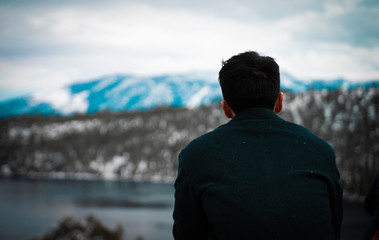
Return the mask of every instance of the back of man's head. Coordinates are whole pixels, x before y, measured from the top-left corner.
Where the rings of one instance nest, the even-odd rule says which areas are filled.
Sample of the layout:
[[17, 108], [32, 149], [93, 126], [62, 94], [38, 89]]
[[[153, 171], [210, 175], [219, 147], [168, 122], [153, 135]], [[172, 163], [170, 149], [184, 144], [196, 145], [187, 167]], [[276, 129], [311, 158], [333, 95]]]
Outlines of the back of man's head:
[[241, 53], [232, 57], [228, 61], [223, 61], [223, 65], [219, 73], [219, 80], [223, 95], [225, 101], [235, 113], [237, 113], [248, 108], [256, 107], [273, 109], [277, 98], [280, 92], [280, 80], [279, 67], [273, 58], [266, 56], [261, 56], [257, 53], [250, 50], [249, 52]]

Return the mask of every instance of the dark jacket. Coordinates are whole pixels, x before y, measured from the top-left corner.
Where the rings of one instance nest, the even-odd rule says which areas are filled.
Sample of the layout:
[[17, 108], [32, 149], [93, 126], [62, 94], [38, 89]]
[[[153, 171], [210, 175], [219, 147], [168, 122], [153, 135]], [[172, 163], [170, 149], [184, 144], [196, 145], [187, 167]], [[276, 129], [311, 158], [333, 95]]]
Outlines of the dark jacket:
[[368, 227], [365, 235], [364, 240], [371, 240], [375, 234], [375, 233], [379, 231], [379, 175], [378, 175], [375, 180], [370, 189], [365, 199], [364, 206], [366, 211], [372, 218]]
[[332, 147], [303, 127], [283, 120], [269, 109], [253, 108], [241, 112], [226, 124], [192, 141], [179, 155], [179, 163], [178, 176], [175, 183], [175, 201], [173, 234], [175, 239], [189, 239], [193, 240], [208, 239], [230, 240], [235, 239], [315, 239], [320, 240], [339, 239], [342, 216], [342, 191], [338, 182], [339, 176]]

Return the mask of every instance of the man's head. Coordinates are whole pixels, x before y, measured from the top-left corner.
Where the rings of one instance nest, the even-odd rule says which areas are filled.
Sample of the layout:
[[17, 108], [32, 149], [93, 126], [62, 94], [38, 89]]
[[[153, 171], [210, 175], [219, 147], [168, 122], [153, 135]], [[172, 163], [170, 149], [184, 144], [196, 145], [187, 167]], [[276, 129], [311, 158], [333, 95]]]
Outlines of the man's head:
[[283, 95], [280, 91], [280, 80], [279, 67], [273, 58], [266, 56], [260, 56], [258, 53], [251, 51], [232, 56], [228, 61], [223, 61], [223, 65], [219, 73], [219, 80], [224, 99], [223, 106], [225, 112], [225, 107], [231, 108], [233, 115], [246, 109], [256, 107], [272, 109], [276, 113], [281, 112]]

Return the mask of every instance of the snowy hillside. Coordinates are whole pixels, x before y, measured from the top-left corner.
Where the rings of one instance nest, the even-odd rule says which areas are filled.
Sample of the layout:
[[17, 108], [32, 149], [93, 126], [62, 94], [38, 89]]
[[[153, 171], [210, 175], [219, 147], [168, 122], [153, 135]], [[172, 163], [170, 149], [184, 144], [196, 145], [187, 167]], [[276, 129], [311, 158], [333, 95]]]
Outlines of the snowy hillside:
[[[128, 75], [117, 75], [109, 76], [81, 83], [73, 84], [66, 87], [40, 92], [6, 101], [0, 103], [0, 118], [6, 118], [11, 116], [32, 115], [70, 115], [74, 113], [93, 113], [105, 110], [109, 110], [118, 112], [125, 110], [146, 110], [161, 106], [180, 107], [193, 107], [205, 105], [219, 101], [221, 98], [221, 93], [218, 82], [217, 76], [213, 76], [204, 74], [188, 74], [184, 75], [167, 75], [148, 77], [139, 77]], [[294, 78], [287, 74], [283, 73], [281, 77], [282, 85], [282, 90], [297, 93], [306, 91], [310, 89], [326, 89], [333, 90], [338, 88], [349, 89], [359, 86], [369, 86], [373, 84], [379, 85], [379, 82], [353, 83], [341, 79], [333, 81], [302, 81]]]
[[73, 113], [92, 113], [104, 110], [118, 111], [127, 110], [141, 110], [150, 109], [159, 106], [165, 106], [180, 107], [182, 106], [193, 107], [211, 103], [219, 99], [221, 93], [216, 79], [212, 83], [206, 75], [170, 75], [151, 77], [137, 77], [126, 75], [114, 75], [82, 83], [75, 84], [62, 88], [43, 92], [39, 92], [23, 97], [10, 100], [0, 103], [0, 118], [18, 115], [34, 115], [38, 114], [47, 115], [69, 115]]
[[[0, 177], [25, 177], [36, 178], [43, 177], [80, 179], [85, 178], [126, 179], [160, 182], [173, 182], [177, 172], [177, 157], [180, 150], [193, 139], [227, 121], [219, 104], [192, 108], [181, 108], [159, 107], [148, 111], [100, 112], [95, 114], [60, 117], [46, 117], [36, 116], [2, 119], [0, 121]], [[378, 86], [368, 88], [356, 88], [351, 90], [319, 91], [311, 90], [300, 93], [285, 93], [283, 112], [279, 115], [285, 119], [302, 125], [327, 141], [334, 147], [336, 154], [345, 196], [364, 196], [379, 169], [379, 90]]]

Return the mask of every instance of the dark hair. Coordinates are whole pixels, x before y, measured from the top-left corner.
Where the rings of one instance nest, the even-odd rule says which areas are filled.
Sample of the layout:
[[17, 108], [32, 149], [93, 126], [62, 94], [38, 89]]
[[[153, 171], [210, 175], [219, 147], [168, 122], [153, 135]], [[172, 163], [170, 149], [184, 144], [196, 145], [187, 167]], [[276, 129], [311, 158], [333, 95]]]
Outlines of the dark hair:
[[261, 56], [257, 53], [252, 51], [238, 54], [223, 62], [223, 66], [219, 72], [219, 81], [224, 99], [234, 112], [237, 113], [248, 108], [259, 107], [273, 109], [277, 98], [280, 92], [280, 80], [279, 67], [273, 58], [266, 56]]

